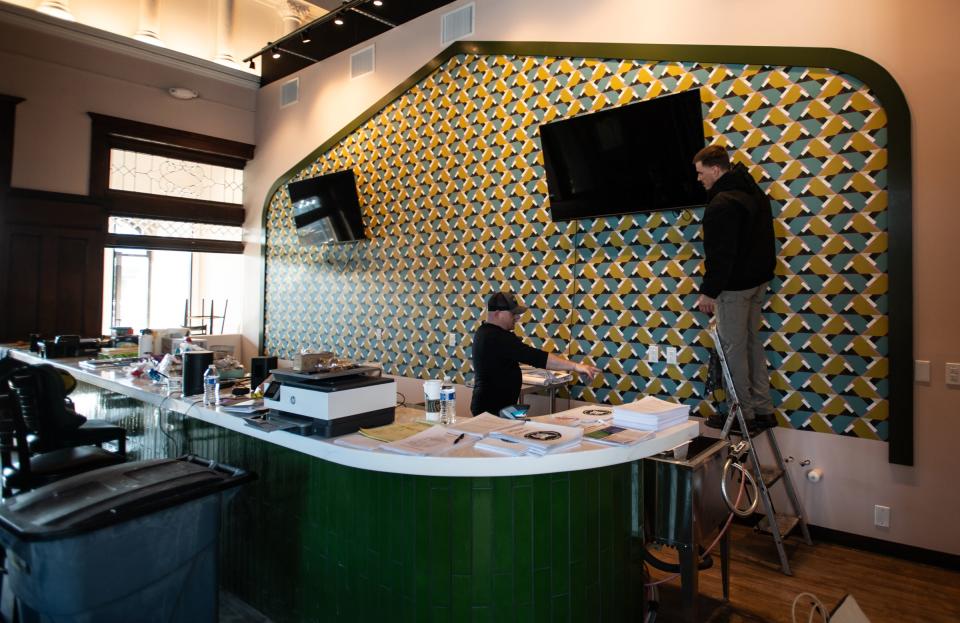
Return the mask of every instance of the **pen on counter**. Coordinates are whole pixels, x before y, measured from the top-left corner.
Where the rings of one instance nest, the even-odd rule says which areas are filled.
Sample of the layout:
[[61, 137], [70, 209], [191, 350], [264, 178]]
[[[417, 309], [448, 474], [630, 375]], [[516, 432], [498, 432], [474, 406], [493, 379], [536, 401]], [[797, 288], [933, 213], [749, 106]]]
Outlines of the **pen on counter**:
[[466, 433], [462, 433], [454, 440], [453, 445], [455, 445], [464, 438], [465, 434]]

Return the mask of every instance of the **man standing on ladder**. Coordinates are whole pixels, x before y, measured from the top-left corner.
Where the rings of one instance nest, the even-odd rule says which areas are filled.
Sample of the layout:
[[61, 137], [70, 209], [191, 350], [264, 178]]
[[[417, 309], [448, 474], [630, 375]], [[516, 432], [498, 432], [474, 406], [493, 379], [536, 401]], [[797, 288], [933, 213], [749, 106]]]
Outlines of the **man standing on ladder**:
[[[776, 426], [763, 343], [760, 337], [761, 310], [776, 263], [775, 239], [770, 201], [742, 164], [732, 166], [726, 149], [719, 145], [710, 145], [699, 151], [693, 161], [701, 183], [708, 192], [709, 200], [703, 219], [703, 240], [705, 259], [705, 271], [696, 305], [700, 311], [716, 315], [717, 327], [736, 394], [749, 430], [756, 431]], [[706, 424], [717, 428], [723, 428], [724, 417], [712, 416]]]

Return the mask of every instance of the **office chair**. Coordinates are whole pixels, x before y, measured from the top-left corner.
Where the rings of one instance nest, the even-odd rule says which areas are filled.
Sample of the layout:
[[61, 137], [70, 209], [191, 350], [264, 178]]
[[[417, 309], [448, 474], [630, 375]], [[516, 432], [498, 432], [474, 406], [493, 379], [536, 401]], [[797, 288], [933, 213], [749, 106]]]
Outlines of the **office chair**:
[[0, 390], [0, 458], [2, 465], [0, 472], [0, 484], [4, 498], [80, 473], [124, 462], [125, 457], [94, 446], [67, 447], [38, 453], [31, 446], [31, 442], [39, 439], [38, 432], [26, 422], [37, 420], [37, 407], [38, 403], [35, 384], [31, 375], [13, 373], [7, 384], [9, 391]]
[[[69, 373], [60, 371], [49, 363], [22, 367], [18, 374], [33, 376], [33, 391], [36, 397], [36, 409], [30, 409], [22, 413], [28, 426], [39, 432], [30, 447], [37, 452], [45, 452], [58, 449], [90, 445], [101, 446], [108, 442], [116, 442], [118, 455], [126, 457], [126, 430], [122, 427], [100, 420], [89, 420], [76, 413], [72, 402], [67, 396], [76, 385], [76, 381]], [[27, 382], [21, 381], [20, 386]]]

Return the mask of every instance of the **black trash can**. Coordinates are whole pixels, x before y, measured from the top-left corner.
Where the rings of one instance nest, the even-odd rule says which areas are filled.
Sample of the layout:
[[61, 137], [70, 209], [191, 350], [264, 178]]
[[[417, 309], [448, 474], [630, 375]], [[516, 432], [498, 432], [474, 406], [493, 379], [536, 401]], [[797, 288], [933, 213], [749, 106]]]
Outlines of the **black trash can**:
[[[186, 622], [216, 621], [218, 612], [218, 556], [221, 506], [228, 491], [256, 477], [251, 473], [192, 456], [132, 462], [91, 471], [17, 496], [0, 504], [0, 539], [6, 549], [6, 591], [11, 591], [22, 621], [120, 622], [141, 621]], [[5, 610], [12, 605], [11, 595], [4, 595]]]

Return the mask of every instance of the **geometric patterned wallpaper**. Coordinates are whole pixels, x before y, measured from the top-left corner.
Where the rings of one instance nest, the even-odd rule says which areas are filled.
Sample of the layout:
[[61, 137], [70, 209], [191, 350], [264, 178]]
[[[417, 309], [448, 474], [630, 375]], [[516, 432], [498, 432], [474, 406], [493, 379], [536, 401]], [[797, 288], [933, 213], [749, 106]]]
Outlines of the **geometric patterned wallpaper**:
[[[701, 208], [556, 223], [550, 221], [538, 127], [543, 122], [700, 87], [707, 140], [728, 146], [773, 200], [779, 259], [764, 316], [763, 334], [781, 426], [884, 440], [888, 439], [886, 114], [874, 95], [856, 78], [827, 69], [786, 66], [711, 64], [470, 53], [453, 56], [296, 174], [294, 180], [350, 168], [355, 172], [369, 241], [308, 247], [298, 242], [284, 186], [271, 198], [266, 214], [265, 352], [287, 358], [306, 347], [329, 349], [343, 356], [381, 361], [388, 373], [419, 378], [447, 375], [462, 383], [471, 381], [470, 343], [488, 294], [505, 286], [518, 293], [530, 308], [519, 329], [534, 346], [595, 363], [604, 373], [590, 384], [570, 387], [574, 399], [618, 404], [648, 393], [681, 400], [703, 416], [712, 412], [703, 384], [711, 341], [704, 328], [708, 316], [692, 310], [702, 270]], [[649, 345], [678, 347], [679, 366], [644, 361]], [[456, 347], [446, 347], [448, 335], [455, 334]]]

